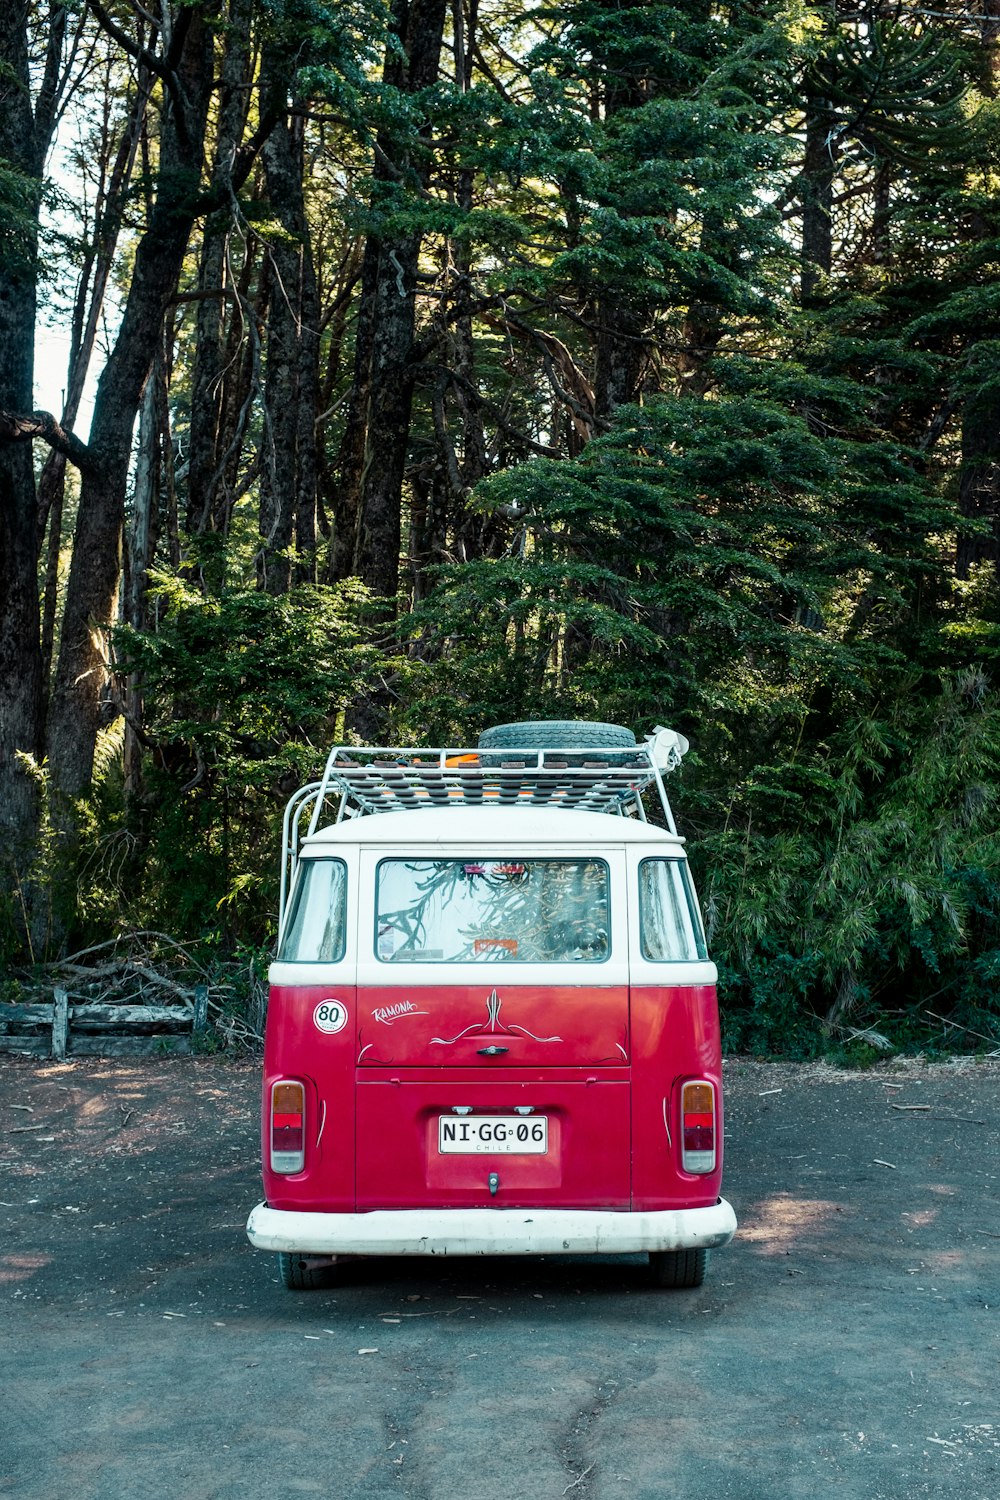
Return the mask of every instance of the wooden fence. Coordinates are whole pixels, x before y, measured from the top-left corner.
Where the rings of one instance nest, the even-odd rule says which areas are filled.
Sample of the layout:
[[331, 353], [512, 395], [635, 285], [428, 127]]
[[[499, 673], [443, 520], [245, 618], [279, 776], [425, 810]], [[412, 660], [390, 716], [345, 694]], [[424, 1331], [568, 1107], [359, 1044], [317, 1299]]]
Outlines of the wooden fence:
[[15, 1053], [56, 1058], [87, 1056], [124, 1056], [190, 1052], [196, 1040], [206, 1030], [208, 1014], [208, 987], [200, 984], [194, 988], [193, 1003], [158, 1006], [104, 1003], [71, 1004], [67, 990], [55, 988], [52, 1003], [0, 1005], [0, 1053]]

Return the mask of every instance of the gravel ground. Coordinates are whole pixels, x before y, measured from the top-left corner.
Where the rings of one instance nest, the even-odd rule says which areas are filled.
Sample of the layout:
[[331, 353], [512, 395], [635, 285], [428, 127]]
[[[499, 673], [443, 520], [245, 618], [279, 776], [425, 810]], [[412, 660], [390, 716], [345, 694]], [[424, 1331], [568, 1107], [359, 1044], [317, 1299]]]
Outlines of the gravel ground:
[[273, 1258], [251, 1250], [242, 1229], [257, 1196], [257, 1067], [212, 1059], [47, 1062], [13, 1057], [0, 1061], [0, 1379], [0, 1492], [25, 1499], [286, 1500], [300, 1495], [460, 1500], [787, 1500], [907, 1500], [922, 1495], [991, 1500], [1000, 1495], [998, 1340], [1000, 1293], [1000, 1063], [906, 1061], [865, 1073], [737, 1060], [728, 1064], [727, 1192], [741, 1221], [735, 1244], [714, 1256], [704, 1288], [680, 1294], [650, 1290], [642, 1258], [354, 1263], [329, 1290], [293, 1295], [279, 1287]]

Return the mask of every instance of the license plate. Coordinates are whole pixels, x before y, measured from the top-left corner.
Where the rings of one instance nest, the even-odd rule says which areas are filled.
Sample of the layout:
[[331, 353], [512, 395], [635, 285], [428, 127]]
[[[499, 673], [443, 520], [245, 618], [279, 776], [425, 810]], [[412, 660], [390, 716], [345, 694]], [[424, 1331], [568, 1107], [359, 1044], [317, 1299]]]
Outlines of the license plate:
[[521, 1118], [506, 1116], [479, 1116], [460, 1118], [453, 1116], [439, 1116], [439, 1154], [546, 1154], [548, 1143], [548, 1119], [544, 1116]]

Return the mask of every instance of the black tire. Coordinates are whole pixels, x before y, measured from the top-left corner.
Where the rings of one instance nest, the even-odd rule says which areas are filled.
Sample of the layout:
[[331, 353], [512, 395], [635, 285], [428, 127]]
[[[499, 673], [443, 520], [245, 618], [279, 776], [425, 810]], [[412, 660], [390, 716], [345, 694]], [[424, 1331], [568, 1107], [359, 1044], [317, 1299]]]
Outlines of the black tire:
[[332, 1279], [333, 1259], [317, 1266], [311, 1257], [293, 1253], [278, 1253], [280, 1279], [284, 1287], [289, 1290], [317, 1290], [329, 1285]]
[[[618, 754], [608, 755], [596, 752], [635, 750], [636, 742], [633, 732], [622, 726], [594, 721], [525, 721], [494, 726], [483, 731], [479, 737], [479, 750], [520, 749], [559, 749], [595, 751], [585, 759], [604, 763], [617, 764], [626, 758]], [[484, 766], [499, 764], [499, 756], [482, 756]]]
[[649, 1252], [650, 1277], [654, 1286], [666, 1289], [693, 1289], [702, 1286], [706, 1274], [708, 1251], [704, 1249], [691, 1249], [674, 1252]]

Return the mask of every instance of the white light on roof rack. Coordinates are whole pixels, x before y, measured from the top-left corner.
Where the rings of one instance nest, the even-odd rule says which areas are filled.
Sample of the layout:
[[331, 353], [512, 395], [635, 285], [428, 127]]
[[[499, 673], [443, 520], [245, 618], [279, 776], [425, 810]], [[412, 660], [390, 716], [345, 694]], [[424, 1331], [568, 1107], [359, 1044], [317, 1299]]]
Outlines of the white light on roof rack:
[[688, 739], [676, 732], [659, 724], [645, 740], [654, 763], [659, 770], [668, 772], [677, 768], [690, 747]]

